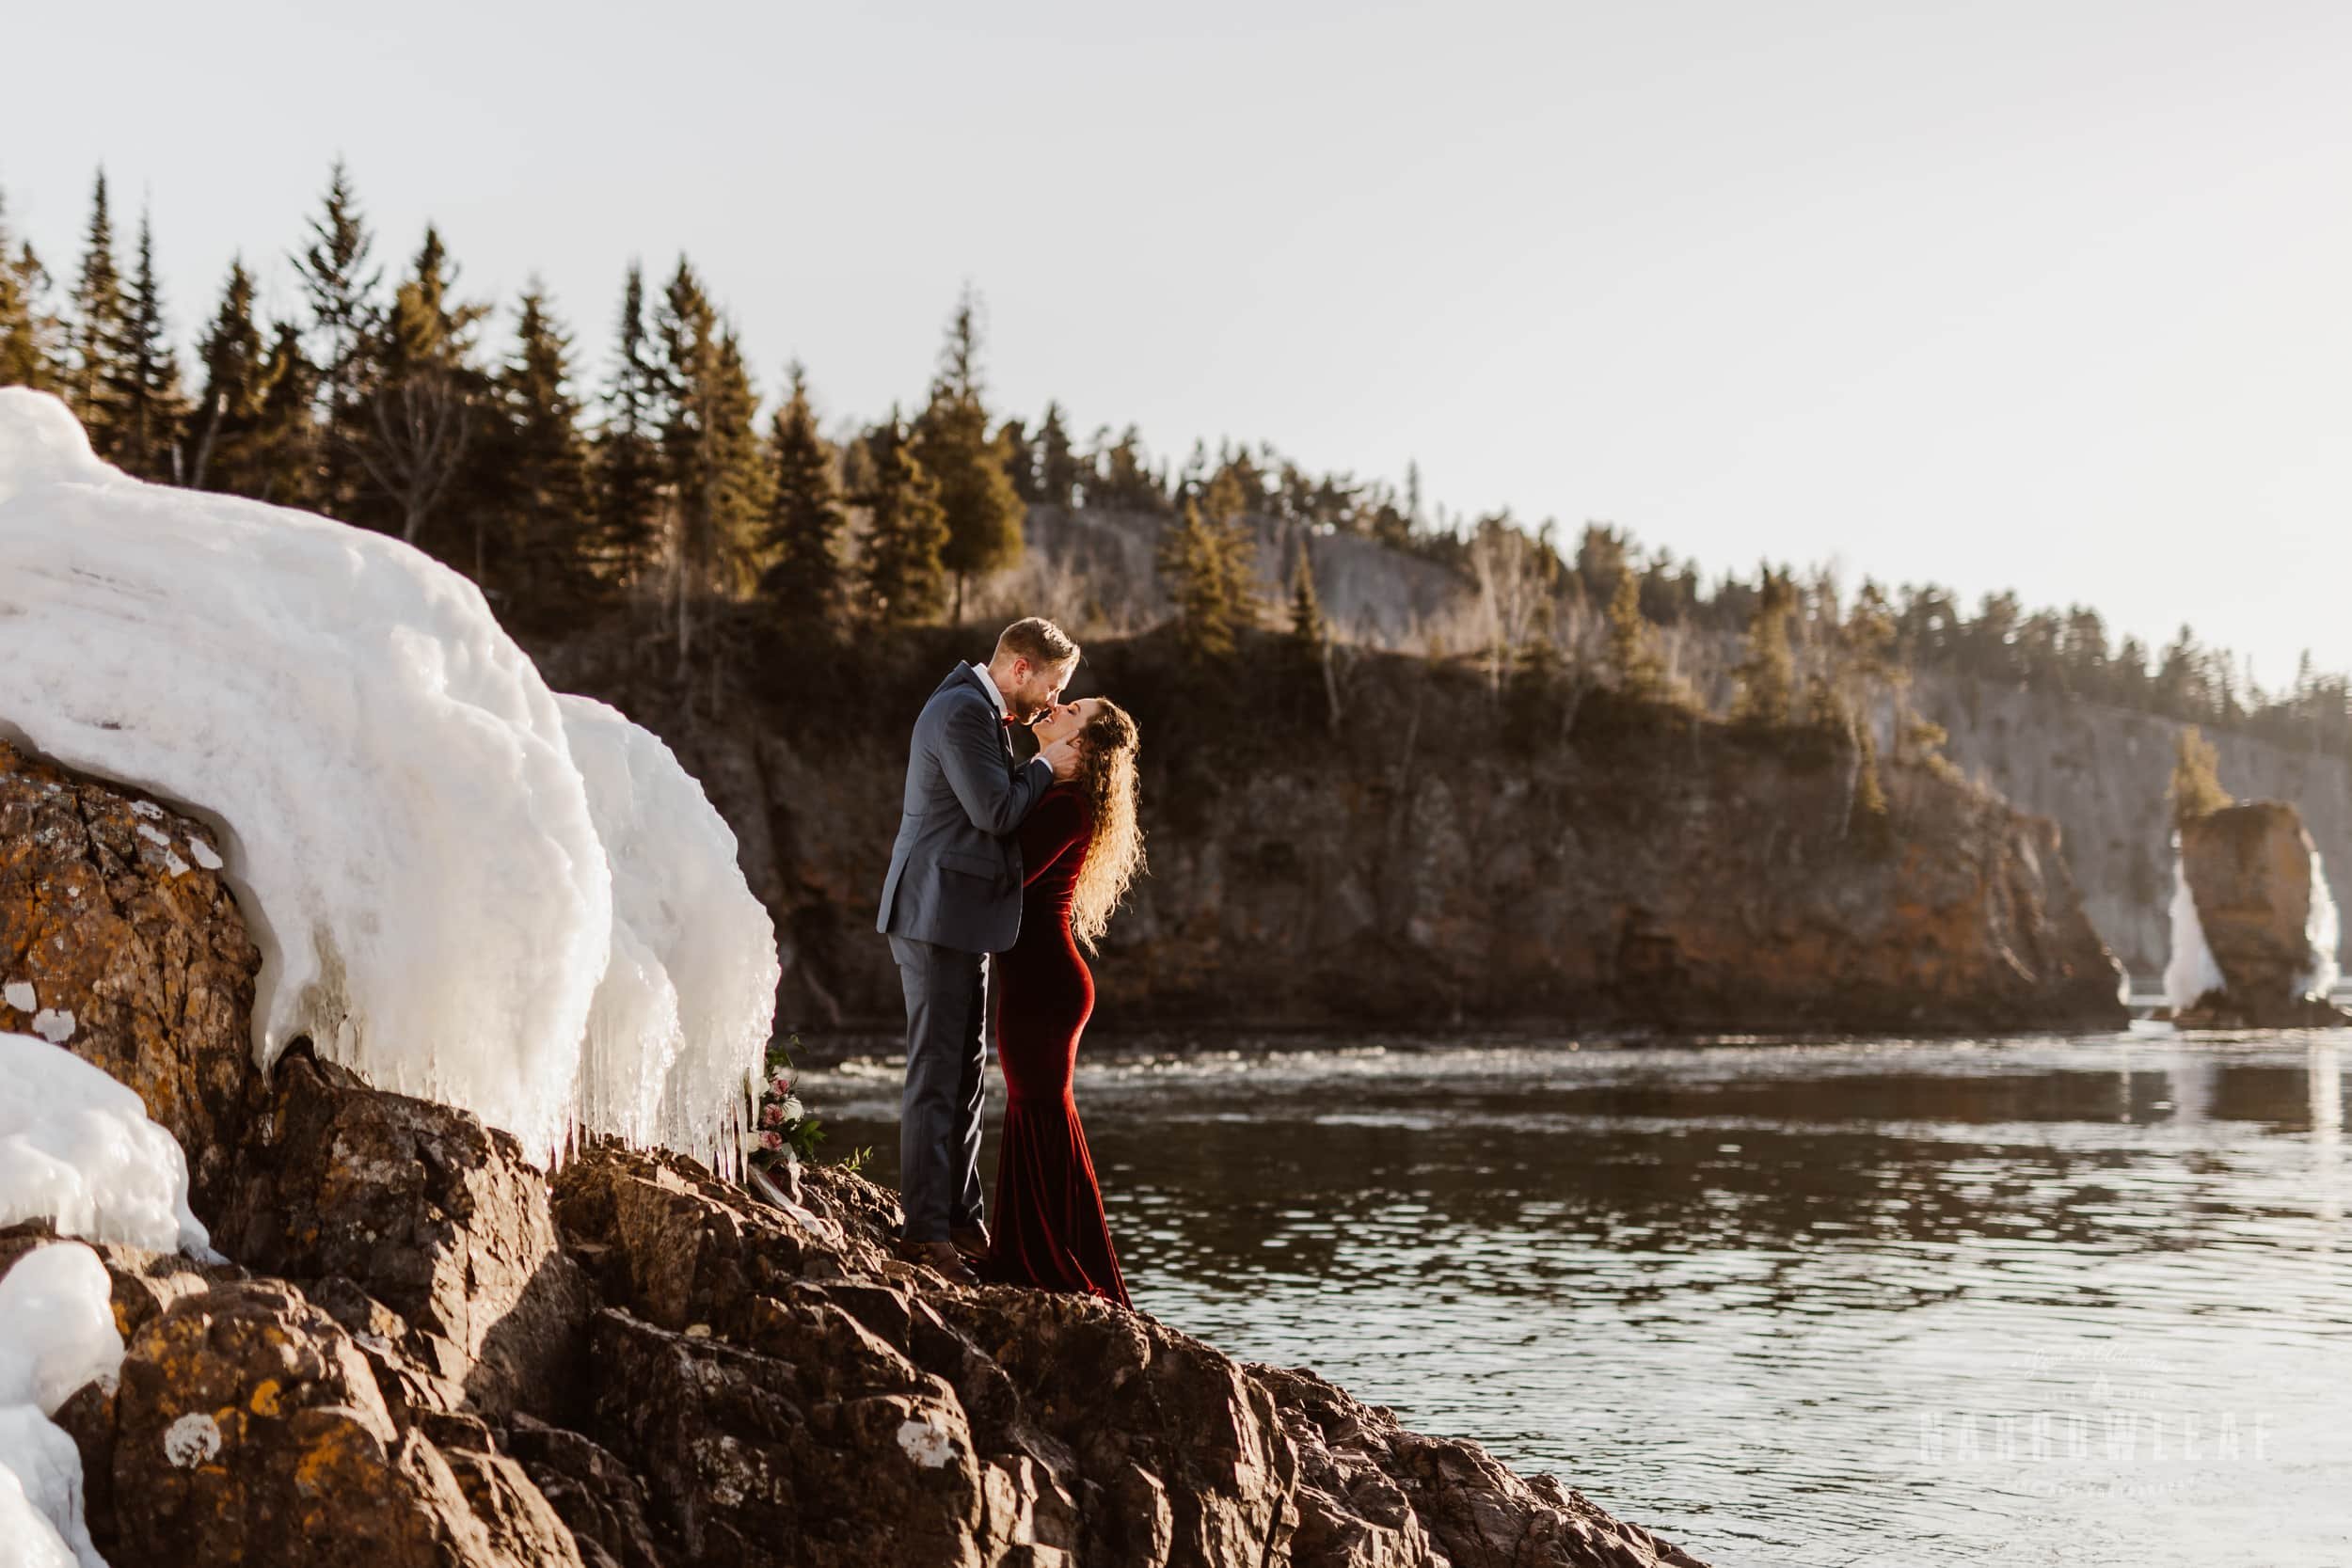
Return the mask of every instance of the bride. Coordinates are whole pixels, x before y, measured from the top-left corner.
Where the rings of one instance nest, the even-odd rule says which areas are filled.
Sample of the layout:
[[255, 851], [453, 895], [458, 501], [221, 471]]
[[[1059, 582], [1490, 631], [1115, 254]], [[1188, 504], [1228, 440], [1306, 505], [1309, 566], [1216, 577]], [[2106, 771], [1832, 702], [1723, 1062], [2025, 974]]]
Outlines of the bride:
[[993, 965], [998, 1053], [1007, 1087], [992, 1236], [972, 1267], [981, 1280], [1094, 1294], [1131, 1306], [1107, 1230], [1102, 1199], [1072, 1091], [1076, 1051], [1094, 1001], [1093, 978], [1080, 948], [1092, 951], [1145, 859], [1136, 814], [1138, 731], [1133, 718], [1106, 698], [1087, 698], [1056, 705], [1032, 730], [1041, 748], [1074, 736], [1080, 755], [1076, 777], [1049, 788], [1019, 830], [1025, 887], [1018, 939]]

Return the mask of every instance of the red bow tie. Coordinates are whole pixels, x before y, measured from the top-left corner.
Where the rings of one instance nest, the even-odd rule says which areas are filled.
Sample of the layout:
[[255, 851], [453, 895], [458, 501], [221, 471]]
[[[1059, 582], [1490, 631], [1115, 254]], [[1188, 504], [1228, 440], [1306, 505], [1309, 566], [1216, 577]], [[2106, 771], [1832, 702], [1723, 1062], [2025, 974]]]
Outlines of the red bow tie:
[[1003, 723], [1009, 727], [1017, 726], [1021, 721], [1013, 715], [1008, 712], [1003, 718]]

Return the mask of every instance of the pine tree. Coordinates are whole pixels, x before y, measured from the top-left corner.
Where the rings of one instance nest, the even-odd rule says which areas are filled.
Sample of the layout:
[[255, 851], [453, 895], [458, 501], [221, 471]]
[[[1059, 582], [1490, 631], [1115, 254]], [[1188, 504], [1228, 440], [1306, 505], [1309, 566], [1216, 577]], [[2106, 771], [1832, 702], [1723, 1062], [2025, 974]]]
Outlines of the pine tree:
[[303, 357], [316, 373], [320, 443], [315, 485], [320, 502], [334, 515], [354, 519], [360, 509], [361, 451], [368, 435], [367, 399], [373, 388], [375, 354], [384, 317], [377, 294], [382, 270], [370, 268], [374, 238], [366, 225], [342, 160], [334, 162], [320, 214], [311, 221], [312, 243], [294, 261], [311, 313], [311, 341]]
[[1138, 429], [1131, 423], [1113, 442], [1107, 425], [1097, 431], [1086, 467], [1084, 505], [1164, 515], [1171, 511], [1168, 490], [1162, 478], [1153, 474]]
[[1853, 724], [1856, 748], [1855, 784], [1849, 818], [1849, 828], [1867, 849], [1881, 853], [1892, 846], [1890, 807], [1883, 784], [1872, 724], [1865, 715]]
[[1058, 403], [1048, 402], [1037, 440], [1041, 499], [1047, 505], [1070, 510], [1081, 504], [1080, 488], [1085, 469], [1073, 445]]
[[623, 579], [648, 566], [655, 554], [660, 490], [660, 459], [656, 445], [657, 376], [650, 357], [642, 268], [633, 261], [628, 269], [618, 324], [612, 377], [604, 393], [604, 413], [596, 446], [598, 504], [597, 552], [604, 566]]
[[1795, 604], [1795, 588], [1789, 574], [1765, 568], [1748, 632], [1748, 650], [1736, 672], [1741, 687], [1731, 716], [1738, 721], [1769, 726], [1784, 725], [1791, 721], [1795, 681], [1793, 657], [1788, 632], [1788, 620]]
[[590, 538], [594, 527], [587, 449], [581, 427], [581, 406], [572, 388], [571, 338], [550, 309], [543, 283], [533, 277], [520, 298], [514, 353], [497, 374], [474, 505], [478, 515], [492, 518], [477, 578], [499, 601], [544, 615], [569, 607], [588, 593], [592, 583]]
[[2176, 758], [2168, 793], [2172, 801], [2175, 827], [2232, 806], [2234, 799], [2219, 782], [2217, 749], [2203, 737], [2198, 725], [2184, 725], [2176, 738]]
[[139, 228], [137, 269], [129, 297], [117, 391], [120, 419], [117, 461], [128, 472], [155, 482], [185, 483], [186, 454], [183, 445], [188, 411], [177, 354], [172, 347], [154, 264], [151, 223], [143, 212]]
[[[410, 272], [400, 283], [369, 363], [373, 383], [358, 388], [356, 411], [362, 420], [351, 439], [351, 449], [389, 507], [362, 503], [353, 520], [379, 524], [410, 544], [425, 543], [448, 559], [461, 549], [466, 531], [446, 519], [436, 540], [423, 541], [426, 525], [465, 468], [475, 433], [477, 404], [485, 392], [485, 379], [471, 362], [473, 333], [488, 308], [454, 302], [455, 270], [436, 228], [429, 223]], [[474, 508], [470, 541], [474, 576], [482, 576], [487, 546], [487, 517]]]
[[764, 542], [771, 560], [761, 584], [769, 598], [785, 616], [810, 622], [826, 622], [840, 607], [842, 570], [838, 553], [843, 519], [835, 488], [831, 455], [818, 431], [808, 397], [803, 368], [796, 361], [789, 369], [790, 397], [774, 418], [771, 445], [775, 460], [775, 487]]
[[320, 442], [317, 422], [319, 375], [306, 355], [300, 325], [287, 321], [276, 324], [264, 371], [262, 409], [253, 445], [258, 487], [245, 492], [277, 504], [309, 510], [319, 510], [325, 499], [325, 471], [318, 458]]
[[661, 398], [660, 436], [670, 526], [668, 531], [676, 651], [682, 662], [691, 650], [694, 616], [710, 596], [739, 592], [755, 555], [758, 522], [764, 515], [768, 477], [753, 425], [757, 402], [738, 341], [711, 303], [688, 261], [682, 256], [655, 323], [657, 385]]
[[1645, 701], [1662, 701], [1669, 689], [1663, 664], [1653, 647], [1649, 625], [1641, 609], [1639, 575], [1631, 570], [1619, 570], [1607, 612], [1609, 631], [1608, 661], [1619, 689], [1629, 696]]
[[943, 559], [954, 580], [953, 621], [961, 624], [967, 580], [1015, 565], [1022, 555], [1025, 508], [990, 430], [978, 363], [980, 345], [977, 298], [967, 287], [950, 325], [929, 404], [915, 426], [916, 458], [937, 483], [949, 533]]
[[125, 379], [122, 365], [127, 316], [124, 288], [115, 255], [105, 177], [103, 168], [97, 176], [80, 274], [72, 293], [66, 400], [83, 424], [98, 455], [111, 459], [119, 449], [121, 426], [120, 389]]
[[1302, 650], [1312, 656], [1319, 657], [1329, 631], [1319, 603], [1311, 557], [1303, 540], [1297, 553], [1291, 588], [1291, 632], [1294, 642]]
[[1036, 442], [1019, 419], [1007, 419], [997, 429], [994, 441], [1015, 493], [1025, 505], [1038, 503], [1042, 498], [1041, 480]]
[[1233, 526], [1210, 521], [1195, 498], [1186, 497], [1178, 521], [1165, 531], [1157, 562], [1175, 607], [1178, 642], [1188, 660], [1198, 663], [1232, 656], [1239, 628], [1255, 619], [1254, 583], [1240, 571]]
[[233, 260], [218, 308], [199, 349], [206, 381], [192, 423], [192, 445], [186, 483], [192, 487], [258, 496], [265, 487], [259, 449], [264, 401], [268, 388], [268, 358], [254, 310], [255, 283], [240, 259]]
[[948, 532], [936, 484], [914, 454], [912, 436], [894, 409], [888, 420], [868, 434], [865, 444], [874, 469], [874, 486], [863, 498], [870, 515], [863, 559], [863, 583], [869, 618], [882, 626], [903, 626], [936, 617], [945, 595], [946, 573], [943, 557]]
[[47, 274], [29, 245], [14, 245], [7, 225], [4, 200], [0, 200], [0, 386], [24, 386], [45, 390], [57, 385], [56, 324], [47, 314], [45, 302], [49, 282]]

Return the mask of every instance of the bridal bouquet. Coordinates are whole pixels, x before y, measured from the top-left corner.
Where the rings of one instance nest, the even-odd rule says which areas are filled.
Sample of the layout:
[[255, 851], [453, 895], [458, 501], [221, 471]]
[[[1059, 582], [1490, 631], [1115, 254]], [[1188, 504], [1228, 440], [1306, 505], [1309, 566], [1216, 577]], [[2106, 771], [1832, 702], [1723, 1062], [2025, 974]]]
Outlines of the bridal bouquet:
[[744, 1133], [743, 1148], [750, 1164], [764, 1169], [814, 1156], [817, 1146], [826, 1136], [818, 1118], [809, 1113], [795, 1092], [795, 1069], [789, 1047], [798, 1043], [797, 1035], [787, 1044], [772, 1045], [768, 1053], [750, 1130]]

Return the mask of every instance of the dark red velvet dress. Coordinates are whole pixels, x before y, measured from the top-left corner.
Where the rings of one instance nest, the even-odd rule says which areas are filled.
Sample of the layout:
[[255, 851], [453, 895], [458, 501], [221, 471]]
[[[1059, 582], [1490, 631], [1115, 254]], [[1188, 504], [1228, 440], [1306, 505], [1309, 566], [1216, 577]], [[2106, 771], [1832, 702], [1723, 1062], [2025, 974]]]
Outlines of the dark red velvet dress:
[[995, 958], [993, 982], [998, 1054], [1006, 1084], [1006, 1102], [990, 1248], [974, 1267], [983, 1280], [1090, 1293], [1131, 1306], [1108, 1234], [1097, 1180], [1071, 1090], [1078, 1042], [1094, 1003], [1093, 981], [1068, 924], [1073, 887], [1092, 833], [1089, 805], [1077, 786], [1061, 784], [1045, 794], [1021, 830], [1025, 885], [1020, 933], [1015, 947]]

